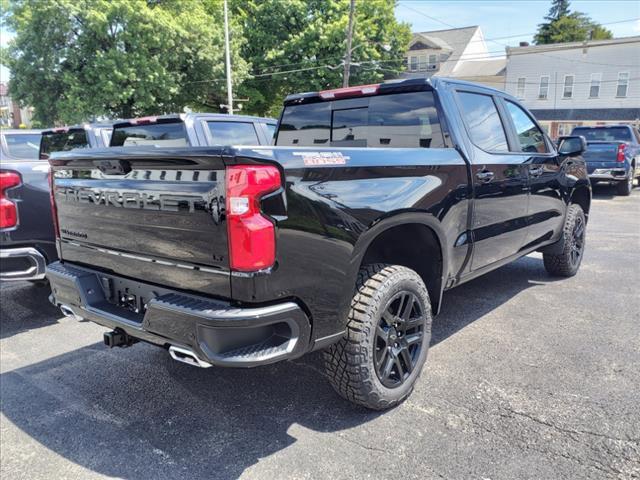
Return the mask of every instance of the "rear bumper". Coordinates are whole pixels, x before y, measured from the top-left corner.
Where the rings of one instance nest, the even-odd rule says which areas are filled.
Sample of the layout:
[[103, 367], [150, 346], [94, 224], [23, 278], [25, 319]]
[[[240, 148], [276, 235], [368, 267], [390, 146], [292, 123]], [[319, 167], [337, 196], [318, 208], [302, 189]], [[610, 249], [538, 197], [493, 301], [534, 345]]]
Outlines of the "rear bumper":
[[45, 278], [46, 259], [36, 248], [30, 247], [21, 247], [19, 248], [4, 248], [0, 249], [0, 280], [41, 280]]
[[591, 180], [619, 181], [625, 181], [628, 177], [629, 171], [628, 169], [617, 167], [619, 168], [599, 168], [595, 169], [590, 173], [588, 175]]
[[[293, 301], [264, 307], [236, 308], [225, 302], [187, 294], [65, 263], [56, 262], [47, 266], [47, 276], [51, 283], [53, 303], [68, 309], [74, 314], [109, 328], [122, 330], [132, 337], [167, 348], [176, 347], [192, 351], [203, 364], [236, 367], [251, 367], [298, 357], [307, 352], [310, 345], [310, 323], [304, 311]], [[121, 306], [126, 302], [128, 307]]]

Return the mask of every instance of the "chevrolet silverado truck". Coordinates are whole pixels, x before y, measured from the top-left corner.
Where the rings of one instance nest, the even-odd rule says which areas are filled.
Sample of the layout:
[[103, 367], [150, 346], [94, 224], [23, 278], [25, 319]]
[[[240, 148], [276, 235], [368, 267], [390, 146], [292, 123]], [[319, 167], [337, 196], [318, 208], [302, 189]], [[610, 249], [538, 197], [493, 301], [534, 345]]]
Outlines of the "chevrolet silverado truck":
[[173, 359], [195, 366], [251, 367], [294, 358], [323, 349], [328, 378], [340, 396], [371, 409], [390, 408], [408, 397], [424, 365], [430, 343], [432, 318], [442, 308], [443, 292], [536, 250], [543, 252], [544, 265], [552, 276], [575, 276], [583, 257], [591, 191], [582, 154], [586, 145], [582, 137], [566, 137], [558, 150], [526, 109], [505, 93], [467, 82], [442, 79], [412, 79], [402, 81], [287, 96], [276, 134], [275, 146], [235, 146], [160, 149], [152, 148], [91, 150], [61, 153], [51, 158], [60, 261], [48, 267], [53, 302], [69, 315], [91, 320], [110, 329], [103, 337], [107, 346], [129, 346], [141, 340], [167, 349]]
[[631, 125], [605, 125], [607, 126], [577, 127], [572, 131], [572, 136], [584, 136], [587, 142], [587, 149], [584, 155], [587, 167], [588, 174], [592, 184], [600, 182], [607, 182], [614, 183], [618, 194], [624, 196], [630, 195], [633, 188], [633, 182], [636, 177], [640, 177], [640, 132]]

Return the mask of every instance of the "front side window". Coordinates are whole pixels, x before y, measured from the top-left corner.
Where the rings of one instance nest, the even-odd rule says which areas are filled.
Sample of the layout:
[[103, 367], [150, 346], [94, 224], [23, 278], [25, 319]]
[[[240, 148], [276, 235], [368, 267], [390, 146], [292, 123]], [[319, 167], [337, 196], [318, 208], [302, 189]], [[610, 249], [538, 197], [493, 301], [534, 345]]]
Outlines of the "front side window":
[[601, 79], [601, 74], [599, 73], [592, 73], [591, 75], [590, 86], [589, 97], [592, 98], [599, 98]]
[[616, 97], [626, 97], [627, 95], [629, 79], [629, 72], [619, 72], [618, 77], [616, 95]]
[[548, 151], [543, 132], [537, 126], [523, 109], [510, 101], [506, 101], [507, 110], [513, 122], [518, 138], [520, 150], [524, 152], [539, 153], [548, 153]]
[[418, 68], [418, 57], [416, 56], [411, 56], [410, 59], [410, 70], [412, 71], [416, 71]]
[[516, 96], [521, 99], [523, 99], [525, 94], [525, 85], [526, 79], [523, 77], [517, 79], [517, 89]]
[[572, 75], [567, 75], [564, 77], [563, 98], [567, 99], [572, 98], [573, 94], [574, 76]]
[[270, 142], [270, 144], [273, 144], [275, 139], [276, 131], [276, 125], [274, 124], [265, 124], [267, 131], [268, 138]]
[[41, 134], [16, 134], [6, 133], [4, 135], [9, 155], [17, 159], [34, 160], [39, 158], [39, 149], [41, 138]]
[[508, 151], [508, 146], [505, 131], [497, 110], [495, 103], [492, 97], [488, 95], [465, 92], [459, 92], [459, 96], [462, 106], [463, 114], [469, 129], [470, 136], [474, 144], [486, 151], [493, 151], [497, 152]]
[[549, 76], [541, 76], [540, 80], [539, 91], [538, 99], [543, 100], [544, 100], [548, 99], [549, 85]]
[[437, 62], [437, 55], [433, 54], [434, 55], [429, 55], [429, 64], [431, 65], [435, 65]]
[[258, 145], [259, 143], [255, 129], [252, 123], [246, 122], [236, 122], [210, 121], [207, 123], [212, 139], [214, 145]]
[[432, 92], [412, 92], [374, 96], [359, 102], [357, 106], [348, 107], [353, 104], [351, 100], [344, 100], [289, 106], [285, 107], [277, 137], [276, 144], [282, 146], [332, 146], [388, 148], [443, 148], [445, 144]]

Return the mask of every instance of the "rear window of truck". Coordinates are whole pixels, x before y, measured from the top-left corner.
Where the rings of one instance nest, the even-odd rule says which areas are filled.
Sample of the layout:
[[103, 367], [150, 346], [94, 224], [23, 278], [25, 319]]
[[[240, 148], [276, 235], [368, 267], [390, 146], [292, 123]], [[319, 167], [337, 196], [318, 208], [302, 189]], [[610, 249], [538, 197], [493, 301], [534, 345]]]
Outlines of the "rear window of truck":
[[40, 159], [48, 159], [52, 153], [56, 152], [67, 151], [74, 149], [85, 148], [90, 148], [87, 132], [83, 129], [74, 129], [64, 132], [45, 132], [42, 136], [40, 147]]
[[185, 124], [181, 121], [179, 122], [146, 124], [142, 125], [131, 125], [114, 127], [113, 131], [110, 146], [115, 147], [142, 146], [171, 147], [185, 147], [189, 145]]
[[374, 96], [307, 104], [286, 106], [281, 121], [276, 140], [276, 145], [285, 146], [329, 146], [391, 148], [443, 148], [445, 145], [440, 123], [432, 92], [416, 92]]
[[584, 136], [587, 141], [606, 141], [604, 142], [620, 141], [631, 142], [632, 140], [631, 132], [629, 128], [621, 127], [586, 128], [577, 127], [573, 130], [572, 135]]
[[7, 133], [2, 135], [4, 135], [8, 153], [12, 157], [19, 159], [34, 160], [39, 158], [39, 149], [41, 134], [15, 134]]

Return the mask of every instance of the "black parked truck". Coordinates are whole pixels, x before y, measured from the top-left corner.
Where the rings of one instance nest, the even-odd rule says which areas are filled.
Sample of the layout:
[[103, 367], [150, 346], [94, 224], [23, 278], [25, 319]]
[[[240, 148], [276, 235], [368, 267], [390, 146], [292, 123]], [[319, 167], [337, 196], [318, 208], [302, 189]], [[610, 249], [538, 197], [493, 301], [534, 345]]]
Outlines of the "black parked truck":
[[544, 265], [551, 275], [570, 276], [577, 272], [583, 255], [591, 192], [582, 155], [585, 145], [581, 137], [567, 137], [557, 150], [530, 114], [515, 99], [502, 92], [469, 83], [443, 79], [413, 80], [287, 96], [273, 147], [256, 146], [159, 149], [112, 149], [60, 154], [52, 158], [61, 261], [48, 267], [54, 302], [66, 312], [109, 327], [104, 340], [110, 346], [128, 346], [140, 340], [166, 348], [174, 359], [197, 366], [251, 367], [297, 357], [324, 348], [328, 377], [341, 396], [370, 409], [385, 409], [408, 397], [424, 364], [429, 346], [432, 317], [440, 310], [443, 292], [533, 251], [543, 251]]

